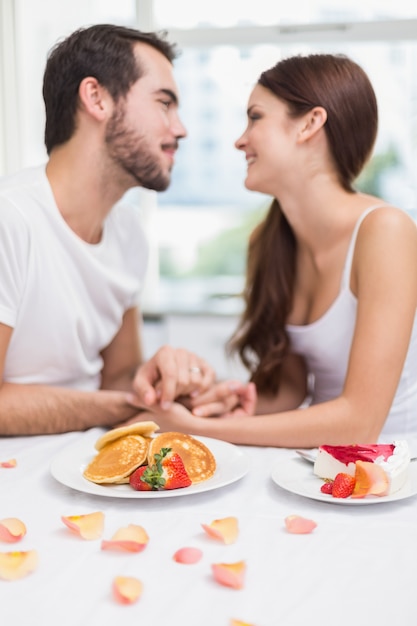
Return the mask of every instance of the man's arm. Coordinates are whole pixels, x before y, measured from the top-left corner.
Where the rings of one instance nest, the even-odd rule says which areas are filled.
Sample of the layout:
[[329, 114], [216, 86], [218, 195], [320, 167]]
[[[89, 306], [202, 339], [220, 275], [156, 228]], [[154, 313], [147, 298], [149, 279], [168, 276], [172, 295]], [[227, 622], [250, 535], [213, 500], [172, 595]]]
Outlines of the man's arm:
[[139, 331], [140, 325], [140, 314], [137, 308], [132, 308], [127, 311], [124, 316], [121, 328], [109, 346], [104, 349], [101, 354], [103, 361], [101, 388], [107, 390], [131, 391], [132, 387], [132, 382], [137, 369], [143, 363], [142, 344]]
[[12, 328], [0, 323], [0, 380], [3, 381], [0, 385], [0, 435], [23, 435], [46, 434], [79, 430], [83, 430], [99, 425], [111, 427], [134, 416], [139, 411], [126, 403], [126, 395], [124, 391], [106, 390], [101, 390], [89, 392], [44, 385], [24, 385], [5, 382], [3, 380], [4, 364], [9, 343], [13, 332]]

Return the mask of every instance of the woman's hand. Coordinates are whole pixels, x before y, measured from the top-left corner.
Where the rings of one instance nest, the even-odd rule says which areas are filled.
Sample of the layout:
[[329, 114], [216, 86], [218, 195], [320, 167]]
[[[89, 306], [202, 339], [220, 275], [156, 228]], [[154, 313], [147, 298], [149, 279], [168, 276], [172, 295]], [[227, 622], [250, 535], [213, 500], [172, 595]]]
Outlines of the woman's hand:
[[182, 432], [188, 434], [198, 434], [197, 429], [198, 424], [197, 420], [203, 421], [203, 418], [197, 418], [183, 405], [175, 402], [170, 405], [169, 410], [163, 410], [160, 405], [156, 404], [149, 409], [144, 411], [122, 424], [124, 426], [137, 422], [150, 420], [157, 423], [161, 432]]
[[249, 416], [255, 414], [257, 399], [257, 393], [254, 383], [242, 383], [238, 381], [225, 381], [213, 385], [208, 391], [201, 393], [185, 403], [191, 410], [194, 415], [201, 417], [220, 417]]
[[253, 382], [246, 385], [238, 383], [239, 387], [231, 393], [227, 383], [220, 383], [216, 386], [216, 392], [213, 388], [209, 393], [209, 399], [215, 400], [207, 404], [202, 404], [192, 412], [183, 404], [173, 401], [168, 410], [164, 410], [159, 404], [155, 404], [147, 410], [143, 411], [127, 421], [122, 425], [126, 425], [140, 421], [150, 420], [157, 423], [161, 432], [181, 432], [189, 434], [210, 436], [211, 429], [209, 427], [219, 420], [233, 421], [234, 417], [252, 417], [256, 401], [256, 390]]
[[181, 396], [193, 397], [207, 390], [213, 385], [215, 378], [215, 373], [213, 369], [205, 360], [186, 350], [173, 348], [169, 346], [164, 346], [158, 350], [154, 356], [138, 368], [133, 383], [132, 392], [128, 397], [128, 402], [134, 406], [141, 408], [148, 408], [158, 405], [164, 410], [170, 409], [172, 401]]

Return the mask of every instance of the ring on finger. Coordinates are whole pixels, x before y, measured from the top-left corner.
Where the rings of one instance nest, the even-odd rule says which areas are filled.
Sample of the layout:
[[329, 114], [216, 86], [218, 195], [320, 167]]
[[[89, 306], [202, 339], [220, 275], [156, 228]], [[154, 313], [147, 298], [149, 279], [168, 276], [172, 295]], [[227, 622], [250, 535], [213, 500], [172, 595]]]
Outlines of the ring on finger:
[[191, 366], [190, 368], [189, 366], [189, 371], [192, 373], [201, 373], [201, 369], [197, 366]]

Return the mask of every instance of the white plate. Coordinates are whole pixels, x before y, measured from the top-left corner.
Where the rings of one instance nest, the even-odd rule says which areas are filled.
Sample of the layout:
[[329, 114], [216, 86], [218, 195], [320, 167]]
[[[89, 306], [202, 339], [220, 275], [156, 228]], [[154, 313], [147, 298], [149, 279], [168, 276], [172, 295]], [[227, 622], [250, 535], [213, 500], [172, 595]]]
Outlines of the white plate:
[[92, 431], [90, 436], [85, 435], [81, 440], [65, 448], [53, 458], [50, 468], [52, 476], [58, 481], [66, 486], [82, 492], [101, 496], [121, 498], [142, 498], [146, 499], [171, 497], [196, 494], [220, 488], [230, 484], [242, 478], [247, 472], [249, 468], [249, 460], [246, 454], [233, 444], [210, 438], [196, 437], [210, 449], [216, 460], [216, 470], [213, 477], [204, 482], [181, 489], [161, 491], [135, 491], [129, 484], [117, 485], [101, 485], [93, 483], [83, 477], [83, 472], [85, 468], [97, 452], [93, 446], [97, 439], [97, 431]]
[[375, 504], [379, 504], [401, 500], [417, 494], [417, 463], [411, 463], [409, 479], [402, 489], [390, 495], [381, 497], [375, 496], [369, 496], [362, 499], [342, 498], [335, 498], [328, 494], [323, 494], [320, 490], [323, 481], [313, 473], [311, 464], [307, 464], [303, 459], [298, 457], [276, 462], [272, 469], [272, 479], [277, 485], [290, 492], [312, 499], [334, 504], [359, 506]]

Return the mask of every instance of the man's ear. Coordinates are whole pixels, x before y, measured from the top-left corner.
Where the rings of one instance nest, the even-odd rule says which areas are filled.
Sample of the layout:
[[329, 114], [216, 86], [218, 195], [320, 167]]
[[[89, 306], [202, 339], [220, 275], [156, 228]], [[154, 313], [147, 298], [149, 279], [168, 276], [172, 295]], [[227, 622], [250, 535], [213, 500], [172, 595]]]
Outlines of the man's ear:
[[113, 102], [107, 90], [100, 84], [96, 78], [92, 77], [86, 77], [81, 82], [79, 86], [79, 96], [81, 108], [93, 117], [98, 121], [102, 121], [106, 119], [112, 107]]
[[320, 106], [317, 106], [312, 109], [305, 115], [300, 119], [301, 123], [297, 138], [297, 143], [302, 143], [312, 137], [323, 127], [327, 120], [327, 110]]

